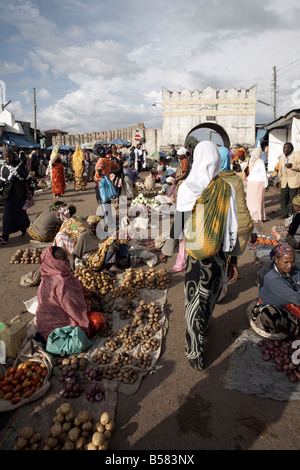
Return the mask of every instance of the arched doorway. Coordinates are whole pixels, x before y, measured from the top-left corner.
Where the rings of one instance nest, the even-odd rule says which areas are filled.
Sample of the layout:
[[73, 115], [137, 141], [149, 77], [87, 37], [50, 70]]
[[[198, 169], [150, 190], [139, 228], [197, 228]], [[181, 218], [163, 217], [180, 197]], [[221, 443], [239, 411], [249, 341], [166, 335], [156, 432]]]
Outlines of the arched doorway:
[[185, 142], [185, 146], [190, 146], [194, 147], [197, 143], [204, 140], [208, 140], [212, 141], [218, 145], [224, 146], [229, 148], [230, 144], [230, 140], [228, 135], [224, 128], [218, 124], [209, 122], [205, 122], [195, 127], [190, 131], [186, 137]]

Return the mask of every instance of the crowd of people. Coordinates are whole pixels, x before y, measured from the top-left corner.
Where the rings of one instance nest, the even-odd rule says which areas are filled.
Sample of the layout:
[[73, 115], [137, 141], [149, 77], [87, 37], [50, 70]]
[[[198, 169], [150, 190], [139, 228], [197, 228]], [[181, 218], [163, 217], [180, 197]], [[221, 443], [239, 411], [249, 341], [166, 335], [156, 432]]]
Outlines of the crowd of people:
[[[253, 148], [249, 155], [245, 148], [238, 148], [236, 152], [209, 141], [201, 141], [193, 148], [172, 146], [172, 161], [177, 165], [167, 170], [164, 164], [150, 172], [152, 180], [161, 182], [162, 191], [176, 209], [169, 235], [162, 244], [160, 260], [165, 263], [170, 256], [179, 255], [180, 247], [184, 247], [185, 270], [183, 291], [186, 329], [185, 352], [190, 365], [197, 370], [205, 369], [204, 338], [216, 304], [226, 290], [227, 284], [238, 280], [238, 262], [248, 243], [255, 243], [258, 234], [254, 224], [266, 221], [265, 194], [270, 186], [264, 159], [265, 152], [259, 147]], [[0, 186], [4, 201], [2, 245], [9, 243], [9, 235], [21, 231], [21, 237], [28, 236], [35, 241], [49, 244], [41, 259], [41, 281], [38, 292], [37, 329], [45, 342], [53, 329], [68, 325], [81, 327], [88, 336], [103, 330], [105, 319], [100, 312], [96, 312], [98, 329], [93, 328], [89, 318], [95, 293], [80, 287], [73, 274], [76, 266], [91, 266], [112, 276], [129, 266], [128, 242], [105, 232], [104, 220], [94, 213], [85, 218], [76, 215], [76, 208], [59, 199], [30, 222], [25, 208], [33, 196], [39, 168], [38, 152], [34, 151], [26, 161], [8, 148], [4, 151], [4, 162], [0, 169]], [[300, 318], [300, 271], [295, 265], [295, 251], [299, 248], [300, 232], [299, 228], [300, 210], [300, 156], [289, 142], [283, 146], [283, 153], [279, 158], [278, 176], [280, 185], [281, 217], [290, 219], [285, 224], [286, 232], [272, 252], [272, 263], [260, 286], [258, 300], [251, 314], [250, 326], [260, 335], [268, 337], [299, 336]], [[86, 191], [88, 182], [95, 181], [95, 200], [101, 206], [124, 194], [131, 200], [138, 194], [137, 182], [145, 166], [146, 154], [139, 143], [125, 158], [115, 145], [106, 146], [98, 143], [90, 153], [78, 146], [67, 157], [61, 155], [59, 145], [54, 146], [49, 159], [48, 172], [54, 199], [64, 198], [68, 171], [73, 172], [74, 191]], [[99, 224], [104, 226], [98, 232]]]

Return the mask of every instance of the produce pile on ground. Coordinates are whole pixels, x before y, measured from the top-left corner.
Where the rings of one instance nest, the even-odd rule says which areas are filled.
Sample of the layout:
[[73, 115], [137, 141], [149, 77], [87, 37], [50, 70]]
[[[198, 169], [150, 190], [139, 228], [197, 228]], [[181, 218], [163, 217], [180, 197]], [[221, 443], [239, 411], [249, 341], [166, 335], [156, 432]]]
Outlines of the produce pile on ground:
[[95, 271], [88, 267], [77, 267], [74, 271], [74, 275], [79, 279], [83, 286], [99, 293], [105, 296], [110, 293], [112, 299], [119, 297], [139, 297], [138, 289], [142, 288], [155, 289], [167, 289], [170, 279], [166, 267], [161, 268], [157, 271], [153, 268], [149, 268], [149, 270], [145, 272], [142, 268], [135, 270], [132, 268], [128, 268], [125, 272], [123, 280], [118, 284], [116, 279], [100, 271]]
[[88, 267], [78, 267], [74, 269], [74, 274], [79, 280], [83, 286], [93, 291], [96, 291], [105, 296], [109, 291], [113, 290], [116, 283], [116, 279], [114, 279], [109, 275], [102, 272], [104, 271], [96, 271]]
[[100, 417], [96, 422], [88, 410], [82, 410], [76, 415], [69, 403], [64, 403], [56, 409], [55, 414], [52, 419], [52, 424], [43, 440], [41, 434], [33, 428], [29, 426], [23, 428], [17, 437], [13, 450], [107, 450], [111, 436], [114, 429], [114, 422], [107, 411], [101, 413]]
[[100, 367], [102, 377], [107, 380], [115, 379], [126, 384], [134, 384], [138, 378], [138, 372], [152, 368], [155, 360], [153, 353], [158, 350], [161, 344], [163, 319], [162, 310], [153, 302], [147, 304], [143, 299], [136, 305], [131, 298], [122, 299], [118, 298], [118, 305], [114, 306], [115, 315], [119, 315], [120, 320], [125, 320], [124, 326], [115, 332], [112, 330], [110, 335], [105, 339], [104, 344], [99, 347], [94, 348], [90, 356], [91, 361]]
[[293, 383], [300, 381], [300, 350], [297, 351], [297, 345], [294, 345], [294, 341], [292, 340], [273, 341], [269, 340], [265, 341], [262, 340], [258, 342], [258, 346], [263, 347], [262, 351], [264, 360], [267, 361], [273, 360], [276, 365], [276, 370], [280, 372], [285, 372], [289, 381]]
[[42, 250], [38, 248], [29, 249], [31, 248], [27, 248], [25, 249], [18, 249], [15, 254], [11, 257], [10, 262], [10, 264], [38, 264], [43, 250]]
[[[139, 371], [152, 368], [155, 360], [154, 355], [161, 345], [162, 333], [162, 326], [164, 322], [164, 315], [161, 308], [153, 301], [147, 303], [142, 299], [140, 289], [147, 289], [151, 291], [155, 289], [164, 290], [168, 287], [170, 280], [166, 267], [157, 270], [150, 268], [148, 270], [128, 268], [118, 279], [105, 278], [105, 288], [101, 283], [100, 293], [102, 289], [104, 294], [108, 294], [105, 298], [103, 312], [106, 316], [108, 327], [104, 333], [100, 335], [102, 344], [92, 350], [89, 357], [93, 364], [101, 368], [102, 377], [108, 380], [115, 379], [126, 384], [132, 384], [137, 380]], [[89, 284], [84, 283], [88, 288], [90, 284], [91, 272], [85, 268], [79, 268], [75, 273], [81, 281], [85, 283], [83, 276], [88, 276]]]
[[131, 203], [131, 207], [138, 206], [142, 206], [146, 207], [148, 211], [155, 210], [159, 208], [161, 204], [157, 201], [155, 197], [150, 198], [145, 196], [142, 193], [137, 196], [137, 197], [133, 199]]
[[252, 244], [253, 243], [248, 242], [248, 245], [247, 245], [250, 250], [266, 249], [270, 249], [270, 251], [273, 247], [274, 246], [278, 245], [279, 241], [275, 238], [271, 236], [259, 235], [258, 235], [256, 243]]
[[8, 367], [4, 373], [5, 374], [0, 374], [0, 399], [9, 401], [14, 405], [29, 397], [41, 388], [44, 380], [48, 373], [46, 365], [42, 363], [28, 361], [20, 363], [17, 367]]

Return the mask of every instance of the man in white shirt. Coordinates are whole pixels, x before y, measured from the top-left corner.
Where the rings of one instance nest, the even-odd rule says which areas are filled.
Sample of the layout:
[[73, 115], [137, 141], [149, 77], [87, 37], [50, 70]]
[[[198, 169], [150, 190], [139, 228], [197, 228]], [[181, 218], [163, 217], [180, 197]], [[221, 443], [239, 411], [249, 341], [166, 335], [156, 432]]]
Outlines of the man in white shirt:
[[139, 142], [136, 147], [134, 153], [135, 151], [135, 169], [137, 169], [139, 173], [140, 172], [142, 171], [143, 159], [143, 150], [141, 149], [141, 145]]

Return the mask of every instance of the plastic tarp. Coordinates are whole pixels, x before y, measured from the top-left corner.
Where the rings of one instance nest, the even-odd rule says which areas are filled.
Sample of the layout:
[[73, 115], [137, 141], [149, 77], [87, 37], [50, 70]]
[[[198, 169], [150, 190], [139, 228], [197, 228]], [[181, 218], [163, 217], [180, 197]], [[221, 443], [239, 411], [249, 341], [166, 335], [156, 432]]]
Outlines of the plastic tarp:
[[117, 145], [121, 145], [126, 146], [130, 144], [130, 142], [129, 141], [117, 138], [118, 139], [115, 139], [109, 142], [108, 145], [113, 144]]
[[257, 129], [256, 134], [256, 147], [260, 147], [260, 144], [263, 139], [264, 141], [264, 138], [268, 132], [266, 130], [262, 129]]
[[40, 148], [40, 144], [34, 142], [30, 142], [24, 135], [9, 133], [5, 133], [3, 136], [3, 141], [7, 144], [12, 145], [10, 146], [15, 146], [23, 148], [32, 148], [32, 149], [36, 148]]
[[[69, 150], [71, 147], [71, 149], [75, 149], [76, 147], [72, 145], [60, 145], [60, 150]], [[55, 145], [51, 145], [51, 146], [46, 149], [48, 150], [52, 150], [54, 146]]]

